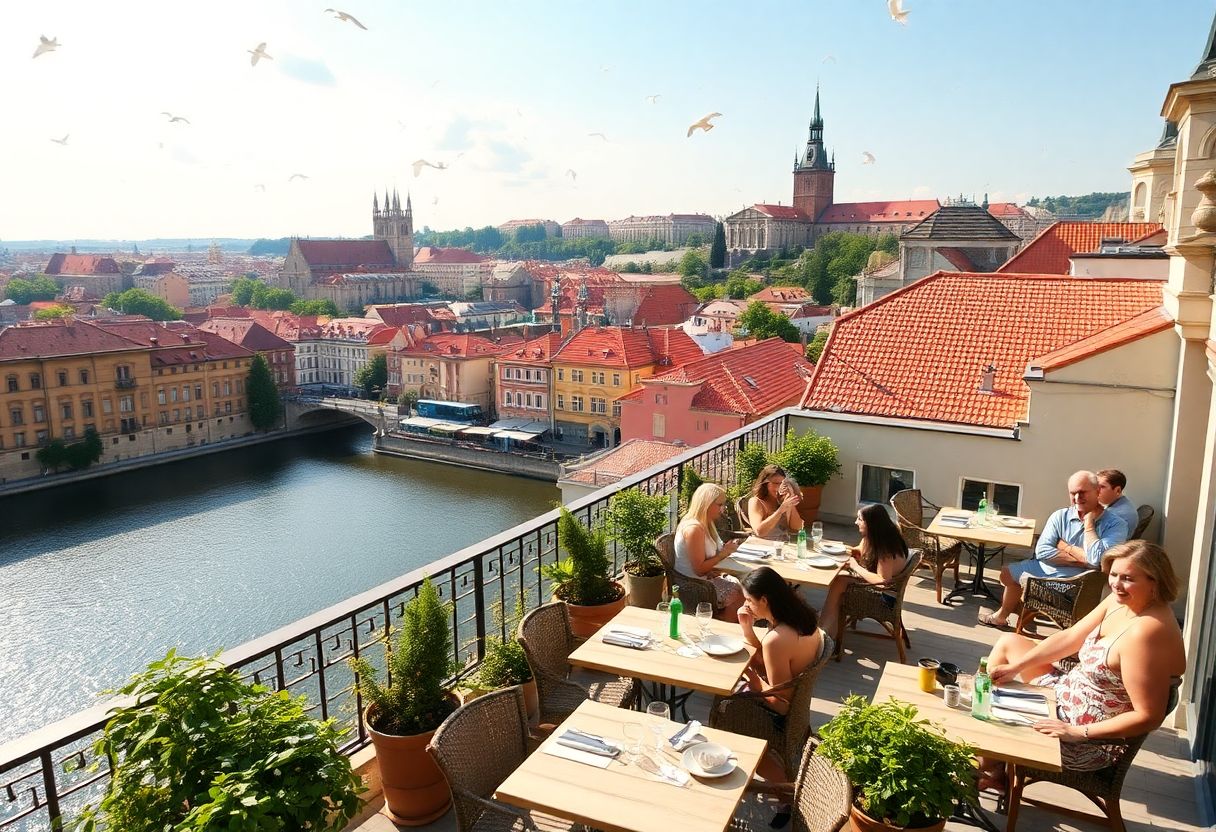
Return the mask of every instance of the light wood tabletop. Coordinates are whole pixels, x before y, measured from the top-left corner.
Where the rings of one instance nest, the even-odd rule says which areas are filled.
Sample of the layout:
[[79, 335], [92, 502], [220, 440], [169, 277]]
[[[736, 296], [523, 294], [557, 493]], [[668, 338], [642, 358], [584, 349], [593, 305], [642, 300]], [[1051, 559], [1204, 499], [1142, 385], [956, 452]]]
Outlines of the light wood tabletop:
[[[976, 749], [977, 755], [1059, 772], [1062, 768], [1060, 741], [1035, 731], [1031, 726], [974, 718], [968, 708], [951, 709], [945, 705], [943, 689], [939, 684], [933, 694], [919, 690], [918, 667], [889, 662], [885, 666], [872, 702], [885, 703], [890, 697], [917, 706], [919, 716], [941, 726], [952, 740], [969, 744]], [[1055, 714], [1056, 703], [1054, 689], [1047, 687], [1039, 687], [1018, 683], [1007, 683], [1001, 687], [1042, 693], [1047, 697], [1049, 714]]]
[[[575, 650], [569, 657], [569, 664], [692, 690], [723, 695], [732, 693], [756, 649], [743, 640], [742, 628], [736, 623], [714, 620], [709, 628], [712, 634], [736, 637], [744, 643], [744, 649], [732, 655], [725, 656], [703, 655], [695, 657], [684, 657], [675, 652], [682, 644], [668, 637], [668, 616], [655, 610], [627, 606], [608, 623]], [[644, 651], [605, 643], [601, 639], [609, 630], [622, 626], [648, 629], [658, 642]], [[699, 634], [697, 619], [686, 611], [681, 620], [681, 632], [695, 639]]]
[[[994, 526], [980, 525], [972, 525], [964, 526], [956, 523], [942, 522], [943, 517], [953, 516], [970, 518], [974, 522], [976, 512], [954, 507], [942, 507], [927, 528], [928, 533], [970, 542], [1003, 546], [1017, 546], [1031, 548], [1033, 544], [1037, 521], [1032, 518], [1012, 518], [1002, 515]], [[1026, 524], [1022, 527], [1011, 527], [1005, 523], [1006, 519]]]
[[[495, 798], [518, 807], [543, 812], [608, 832], [721, 832], [727, 827], [765, 750], [766, 741], [705, 727], [700, 731], [710, 741], [728, 746], [737, 758], [736, 768], [728, 775], [713, 779], [692, 777], [689, 784], [681, 788], [655, 778], [635, 764], [618, 757], [604, 769], [544, 753], [568, 729], [573, 728], [613, 740], [624, 741], [623, 724], [633, 722], [646, 726], [646, 715], [586, 700], [496, 789]], [[680, 766], [680, 755], [667, 749], [660, 757], [664, 763]], [[654, 735], [647, 729], [644, 734], [648, 757], [655, 758]], [[671, 736], [681, 725], [671, 721], [663, 736]]]
[[[771, 558], [764, 561], [742, 560], [731, 557], [720, 562], [716, 568], [728, 574], [739, 576], [744, 575], [761, 566], [768, 566], [778, 573], [786, 583], [826, 588], [839, 573], [842, 563], [829, 567], [812, 566], [807, 562], [811, 559], [797, 560], [797, 545], [789, 542], [782, 544], [781, 550], [783, 557], [782, 561]], [[776, 542], [749, 537], [748, 541], [755, 541], [762, 545], [776, 548]], [[837, 543], [848, 548], [846, 544], [836, 541], [829, 541], [825, 539], [822, 543]], [[811, 552], [812, 557], [827, 557], [818, 552]]]

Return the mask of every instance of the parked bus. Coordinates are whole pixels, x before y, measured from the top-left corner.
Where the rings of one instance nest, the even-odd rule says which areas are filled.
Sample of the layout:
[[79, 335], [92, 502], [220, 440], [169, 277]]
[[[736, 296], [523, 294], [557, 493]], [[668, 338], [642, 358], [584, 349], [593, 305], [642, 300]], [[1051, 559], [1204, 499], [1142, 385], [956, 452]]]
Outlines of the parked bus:
[[482, 407], [476, 404], [431, 400], [419, 400], [415, 405], [415, 410], [418, 416], [443, 420], [447, 422], [475, 425], [484, 422]]

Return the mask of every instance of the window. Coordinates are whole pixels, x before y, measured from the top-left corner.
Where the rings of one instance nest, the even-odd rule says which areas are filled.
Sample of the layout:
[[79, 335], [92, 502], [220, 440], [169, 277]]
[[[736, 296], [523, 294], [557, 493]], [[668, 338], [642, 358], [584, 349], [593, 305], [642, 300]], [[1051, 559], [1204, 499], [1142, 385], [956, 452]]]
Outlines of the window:
[[[188, 421], [192, 419], [192, 407], [186, 407], [184, 413], [184, 418]], [[189, 430], [189, 426], [187, 426], [187, 430]]]
[[24, 432], [19, 432], [14, 435], [14, 447], [26, 447], [26, 437]]
[[68, 374], [66, 370], [57, 371], [57, 380], [59, 386], [68, 386]]
[[178, 402], [178, 388], [174, 387], [169, 390], [171, 402]]
[[977, 510], [980, 498], [986, 499], [989, 505], [995, 504], [995, 509], [1004, 514], [1017, 515], [1020, 511], [1021, 486], [1016, 484], [993, 482], [975, 479], [963, 478], [961, 484], [960, 507], [969, 510]]
[[875, 465], [861, 464], [859, 478], [860, 485], [859, 494], [859, 503], [888, 503], [891, 497], [898, 491], [915, 487], [915, 471]]
[[176, 422], [180, 421], [180, 409], [174, 409], [172, 415], [172, 421]]
[[119, 411], [125, 413], [130, 413], [134, 411], [134, 398], [131, 396], [124, 396], [119, 399]]
[[666, 394], [662, 394], [656, 393], [654, 397], [654, 401], [656, 405], [664, 405], [668, 404], [668, 397]]
[[560, 393], [556, 395], [556, 409], [561, 410], [565, 410], [565, 403], [563, 394]]
[[557, 379], [560, 381], [564, 380], [564, 368], [557, 368]]
[[102, 412], [105, 414], [112, 414], [113, 411], [112, 406], [112, 401], [108, 398], [102, 399]]
[[85, 399], [81, 401], [82, 415], [83, 418], [94, 418], [94, 410], [93, 401], [90, 399]]
[[218, 382], [212, 382], [212, 398], [219, 398], [219, 390], [220, 390]]
[[12, 425], [17, 426], [24, 424], [23, 413], [22, 409], [19, 407], [15, 407], [10, 410], [10, 419]]
[[665, 436], [665, 415], [661, 413], [652, 413], [652, 435], [656, 438], [661, 438]]
[[224, 388], [224, 396], [232, 396], [232, 386], [230, 380], [225, 380], [223, 390]]
[[62, 417], [64, 421], [69, 421], [73, 419], [73, 408], [71, 403], [63, 403], [61, 406]]
[[615, 387], [619, 387], [621, 384], [621, 377], [619, 373], [613, 373], [612, 378], [612, 385]]
[[33, 412], [33, 419], [34, 423], [41, 423], [46, 421], [45, 411], [44, 406], [40, 403], [35, 403], [32, 408]]
[[46, 429], [36, 431], [36, 443], [41, 446], [47, 444], [49, 441], [49, 433]]
[[591, 375], [593, 384], [604, 384], [605, 378], [605, 374], [602, 372], [592, 371]]
[[227, 400], [224, 404], [224, 413], [229, 415], [232, 411], [232, 402]]
[[18, 378], [15, 374], [6, 376], [6, 384], [8, 392], [19, 392], [19, 385]]
[[162, 405], [166, 404], [166, 398], [165, 389], [161, 387], [157, 389], [157, 400], [158, 404]]
[[182, 401], [190, 401], [191, 397], [191, 392], [190, 387], [187, 385], [182, 387]]
[[203, 389], [201, 384], [196, 384], [194, 390], [194, 395], [195, 399], [201, 400], [203, 397]]
[[115, 367], [116, 379], [120, 381], [131, 379], [131, 369], [129, 365], [119, 365]]
[[31, 389], [41, 389], [41, 378], [40, 374], [36, 373], [31, 373], [30, 375]]
[[592, 397], [590, 401], [591, 405], [591, 412], [598, 414], [606, 414], [606, 402], [603, 398]]
[[580, 369], [572, 369], [571, 374], [571, 378], [572, 382], [581, 383], [584, 379], [584, 372]]
[[504, 391], [503, 402], [504, 406], [511, 406], [512, 402], [512, 396], [510, 391]]
[[88, 369], [80, 369], [79, 374], [80, 384], [85, 385], [89, 383], [90, 374]]
[[614, 401], [612, 405], [612, 417], [615, 419], [619, 419], [621, 416], [621, 406], [620, 402], [616, 402]]
[[160, 425], [167, 425], [168, 421], [168, 411], [160, 411], [158, 419]]

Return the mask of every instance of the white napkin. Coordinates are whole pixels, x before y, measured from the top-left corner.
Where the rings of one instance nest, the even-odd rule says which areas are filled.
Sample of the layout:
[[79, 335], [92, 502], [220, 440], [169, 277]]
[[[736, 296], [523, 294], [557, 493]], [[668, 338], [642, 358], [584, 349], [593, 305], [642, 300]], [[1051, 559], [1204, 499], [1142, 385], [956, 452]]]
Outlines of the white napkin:
[[688, 784], [691, 779], [691, 774], [684, 769], [661, 760], [658, 763], [661, 773], [661, 777], [654, 775], [657, 779], [682, 787]]
[[677, 751], [681, 751], [690, 746], [704, 741], [704, 737], [698, 733], [702, 726], [698, 720], [692, 719], [675, 735], [669, 739], [669, 744]]
[[705, 651], [700, 648], [690, 641], [685, 641], [682, 646], [676, 649], [676, 654], [683, 657], [690, 658], [697, 658], [705, 655]]
[[606, 644], [634, 649], [644, 650], [649, 646], [649, 642], [626, 635], [609, 633], [602, 637], [601, 641]]
[[770, 559], [769, 555], [755, 555], [750, 553], [737, 551], [733, 556], [738, 561], [763, 563]]
[[615, 625], [609, 629], [609, 633], [618, 633], [645, 639], [649, 640], [653, 637], [650, 630], [646, 628], [622, 625]]
[[775, 547], [765, 547], [753, 544], [745, 543], [738, 546], [735, 551], [738, 553], [751, 554], [766, 557], [771, 555]]
[[991, 709], [991, 714], [992, 718], [1003, 721], [1030, 726], [1036, 722], [1023, 714], [1015, 711], [993, 705]]
[[544, 753], [554, 756], [589, 765], [599, 768], [607, 768], [614, 758], [599, 755], [558, 744], [554, 742], [547, 745], [542, 749]]
[[1013, 711], [1043, 718], [1048, 717], [1047, 701], [1013, 696], [1003, 696], [998, 692], [994, 692], [993, 699], [993, 705], [1009, 711]]

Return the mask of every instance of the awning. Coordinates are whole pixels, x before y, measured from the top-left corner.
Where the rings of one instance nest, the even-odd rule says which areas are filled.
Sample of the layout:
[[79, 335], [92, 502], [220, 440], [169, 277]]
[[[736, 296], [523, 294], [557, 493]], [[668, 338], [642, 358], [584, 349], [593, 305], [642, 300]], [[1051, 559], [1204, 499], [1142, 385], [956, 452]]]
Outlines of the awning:
[[509, 430], [520, 429], [525, 425], [529, 424], [529, 420], [521, 418], [508, 418], [501, 419], [488, 426], [496, 430]]
[[400, 420], [400, 426], [405, 427], [427, 429], [439, 424], [443, 424], [442, 420], [426, 417], [412, 417]]
[[474, 436], [489, 436], [493, 435], [497, 432], [496, 429], [489, 427], [475, 426], [465, 428], [460, 432], [464, 434]]
[[512, 430], [496, 432], [495, 438], [505, 438], [514, 439], [518, 441], [533, 441], [537, 438], [538, 434]]
[[441, 423], [430, 425], [429, 430], [434, 432], [441, 433], [453, 434], [458, 432], [464, 430], [466, 426], [441, 422]]

